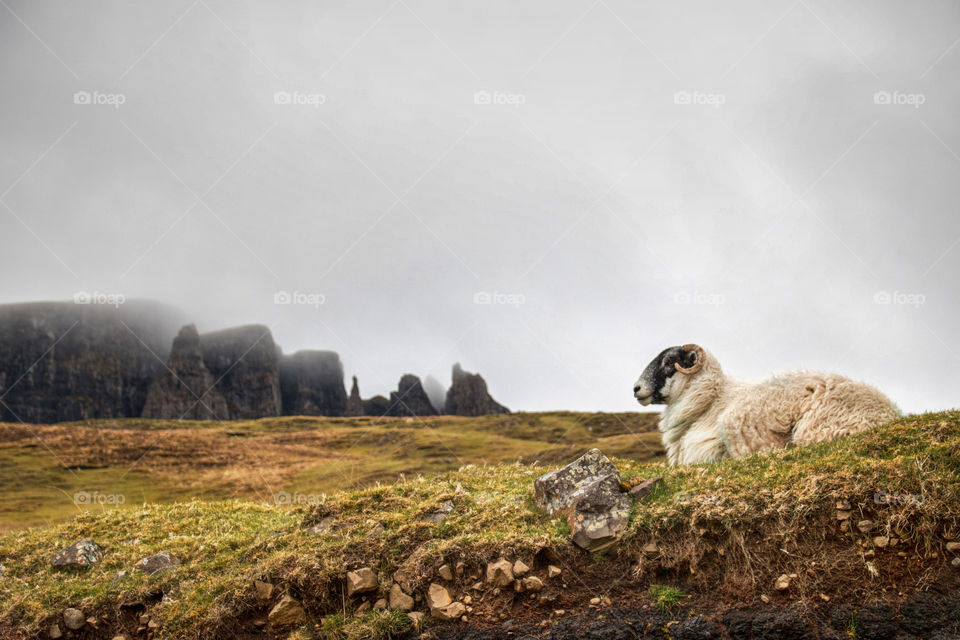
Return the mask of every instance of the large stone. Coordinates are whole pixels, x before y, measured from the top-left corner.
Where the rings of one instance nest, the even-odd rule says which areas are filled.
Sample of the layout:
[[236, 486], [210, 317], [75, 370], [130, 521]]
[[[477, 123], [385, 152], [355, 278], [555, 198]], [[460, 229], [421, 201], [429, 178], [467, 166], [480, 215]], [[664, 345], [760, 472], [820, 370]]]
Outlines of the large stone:
[[136, 568], [140, 571], [147, 574], [153, 574], [168, 571], [179, 567], [181, 563], [179, 558], [167, 552], [161, 552], [142, 559], [137, 563]]
[[352, 596], [358, 594], [368, 593], [376, 590], [378, 585], [378, 579], [376, 573], [368, 567], [364, 567], [356, 570], [347, 572], [346, 579], [348, 596]]
[[480, 375], [464, 371], [458, 363], [453, 366], [451, 387], [447, 392], [444, 407], [444, 413], [451, 415], [474, 416], [509, 413], [509, 409], [495, 401], [488, 392], [486, 383]]
[[246, 325], [200, 335], [204, 363], [215, 379], [219, 381], [216, 387], [227, 401], [230, 419], [251, 419], [281, 415], [281, 400], [279, 380], [279, 352], [268, 327], [261, 325]]
[[464, 604], [460, 602], [452, 602], [448, 606], [431, 609], [431, 616], [439, 620], [454, 620], [459, 618], [466, 613], [466, 608]]
[[513, 566], [508, 560], [502, 558], [497, 561], [488, 564], [486, 568], [486, 581], [495, 587], [505, 587], [512, 583], [514, 579]]
[[359, 416], [364, 415], [364, 410], [363, 401], [360, 395], [357, 376], [353, 376], [351, 390], [347, 400], [346, 409], [344, 415], [349, 416]]
[[615, 544], [627, 529], [632, 502], [629, 496], [621, 491], [619, 474], [611, 473], [582, 485], [573, 495], [572, 504], [567, 513], [567, 521], [570, 528], [572, 541], [583, 549], [592, 552], [604, 552]]
[[95, 541], [89, 539], [85, 539], [76, 542], [66, 547], [52, 556], [51, 561], [52, 566], [66, 568], [84, 568], [99, 563], [103, 557], [103, 551]]
[[403, 591], [399, 584], [393, 584], [389, 594], [389, 604], [390, 608], [405, 611], [409, 611], [413, 609], [414, 603], [414, 599]]
[[50, 423], [99, 418], [140, 417], [150, 385], [165, 370], [163, 360], [177, 330], [183, 323], [183, 315], [172, 307], [149, 301], [127, 301], [122, 304], [103, 304], [106, 300], [80, 298], [81, 305], [70, 302], [47, 302], [0, 305], [0, 422]]
[[300, 602], [289, 595], [284, 595], [281, 599], [270, 611], [268, 617], [270, 624], [276, 627], [287, 627], [297, 625], [303, 623], [306, 619], [306, 614]]
[[447, 606], [453, 602], [453, 600], [448, 590], [442, 585], [435, 583], [431, 583], [428, 588], [427, 595], [427, 605], [431, 610]]
[[142, 416], [153, 419], [170, 419], [221, 420], [229, 418], [229, 411], [226, 401], [215, 385], [216, 379], [204, 364], [199, 335], [195, 326], [191, 324], [182, 328], [175, 339], [167, 361], [167, 370], [155, 380], [149, 388]]
[[619, 475], [615, 467], [599, 449], [594, 448], [576, 460], [562, 468], [539, 477], [534, 482], [535, 502], [549, 514], [565, 511], [571, 507], [577, 492], [583, 485], [595, 481], [602, 476], [616, 473], [619, 483]]
[[75, 608], [68, 608], [64, 610], [62, 615], [66, 628], [70, 630], [77, 630], [84, 626], [85, 622], [85, 618], [83, 612]]
[[331, 351], [305, 350], [281, 357], [279, 369], [282, 410], [283, 415], [309, 415], [342, 416], [346, 413], [348, 399], [345, 391], [343, 368], [338, 354]]
[[412, 374], [405, 374], [400, 378], [397, 392], [391, 392], [390, 401], [386, 414], [391, 416], [408, 417], [416, 417], [438, 415], [426, 394], [418, 377]]

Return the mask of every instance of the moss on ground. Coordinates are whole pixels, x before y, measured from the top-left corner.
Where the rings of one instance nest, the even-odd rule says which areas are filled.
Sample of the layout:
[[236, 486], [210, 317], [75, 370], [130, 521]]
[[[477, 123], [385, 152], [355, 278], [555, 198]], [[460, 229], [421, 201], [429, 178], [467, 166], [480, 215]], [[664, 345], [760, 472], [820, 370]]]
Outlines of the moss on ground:
[[[336, 637], [386, 637], [400, 632], [401, 617], [377, 612], [355, 619], [342, 588], [346, 569], [369, 565], [383, 578], [380, 595], [386, 595], [388, 579], [401, 566], [421, 589], [443, 562], [462, 561], [474, 567], [499, 556], [531, 558], [544, 548], [573, 559], [583, 556], [569, 546], [566, 524], [541, 513], [532, 502], [532, 480], [554, 466], [516, 464], [466, 465], [455, 471], [407, 477], [399, 482], [316, 496], [315, 504], [296, 506], [263, 505], [245, 500], [195, 501], [80, 514], [69, 522], [14, 531], [0, 537], [0, 562], [5, 568], [0, 584], [0, 637], [34, 637], [69, 606], [102, 616], [105, 628], [120, 619], [122, 604], [147, 603], [158, 628], [155, 638], [230, 637], [232, 624], [265, 614], [253, 590], [253, 580], [268, 580], [303, 601], [313, 630], [325, 628]], [[960, 533], [960, 412], [907, 417], [847, 439], [708, 465], [669, 467], [661, 463], [615, 459], [623, 477], [664, 477], [655, 492], [635, 507], [627, 537], [619, 553], [635, 559], [634, 574], [640, 577], [655, 564], [706, 579], [709, 553], [712, 572], [735, 574], [748, 593], [769, 585], [769, 578], [801, 562], [814, 562], [816, 545], [845, 544], [858, 553], [874, 534], [897, 538], [913, 553], [944, 556], [943, 541]], [[106, 550], [102, 563], [77, 574], [51, 569], [50, 555], [80, 538], [93, 538]], [[166, 550], [183, 559], [180, 568], [149, 577], [131, 569], [143, 557]], [[835, 512], [838, 499], [851, 502], [852, 523], [869, 516], [875, 527], [868, 537], [838, 529]], [[426, 519], [449, 500], [454, 511], [439, 525]], [[331, 516], [338, 526], [323, 533], [310, 533], [311, 526]], [[645, 558], [641, 549], [652, 540], [658, 544], [656, 559]], [[601, 569], [610, 558], [594, 562]]]

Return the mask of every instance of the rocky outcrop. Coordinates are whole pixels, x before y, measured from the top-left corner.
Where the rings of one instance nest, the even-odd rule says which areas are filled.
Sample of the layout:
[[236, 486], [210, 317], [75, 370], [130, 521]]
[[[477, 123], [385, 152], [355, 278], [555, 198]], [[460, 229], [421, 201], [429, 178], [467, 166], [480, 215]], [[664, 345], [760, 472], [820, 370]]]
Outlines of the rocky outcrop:
[[380, 417], [387, 415], [387, 412], [390, 407], [390, 400], [381, 395], [377, 395], [363, 401], [363, 415], [369, 416]]
[[141, 415], [151, 383], [165, 370], [164, 359], [177, 328], [183, 324], [181, 313], [169, 306], [147, 301], [128, 301], [115, 306], [92, 303], [54, 302], [0, 305], [0, 420], [39, 423]]
[[227, 402], [229, 419], [250, 419], [281, 415], [281, 402], [279, 378], [279, 353], [268, 327], [261, 325], [248, 325], [204, 334], [200, 338], [204, 363], [217, 381], [217, 387]]
[[451, 415], [468, 416], [509, 413], [509, 409], [498, 403], [489, 395], [486, 383], [481, 375], [465, 372], [458, 363], [453, 366], [452, 375], [452, 384], [446, 395], [444, 413]]
[[386, 413], [391, 416], [414, 417], [437, 415], [437, 412], [432, 405], [424, 390], [418, 377], [412, 374], [405, 374], [400, 378], [397, 392], [391, 392], [390, 403]]
[[229, 416], [228, 404], [216, 384], [216, 380], [204, 363], [199, 334], [192, 323], [182, 328], [174, 340], [167, 363], [167, 369], [150, 387], [142, 414], [144, 418], [163, 419], [223, 420]]
[[344, 385], [342, 364], [337, 353], [330, 351], [305, 350], [281, 357], [279, 369], [282, 410], [283, 415], [308, 415], [343, 416], [347, 408], [347, 397]]
[[346, 409], [344, 415], [347, 416], [359, 416], [364, 415], [364, 410], [363, 401], [360, 395], [357, 376], [352, 376], [352, 386], [347, 401]]

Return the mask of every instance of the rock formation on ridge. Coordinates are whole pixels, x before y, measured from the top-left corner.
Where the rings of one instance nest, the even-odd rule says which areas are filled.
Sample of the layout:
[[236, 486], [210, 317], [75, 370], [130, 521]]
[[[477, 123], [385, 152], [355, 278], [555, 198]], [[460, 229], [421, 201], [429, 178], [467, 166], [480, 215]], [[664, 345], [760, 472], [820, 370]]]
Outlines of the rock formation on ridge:
[[283, 415], [310, 415], [343, 416], [347, 408], [347, 397], [344, 385], [343, 370], [338, 354], [332, 351], [302, 350], [290, 355], [281, 356], [279, 369], [282, 410]]
[[412, 416], [416, 417], [429, 416], [439, 414], [432, 405], [424, 390], [418, 377], [412, 374], [404, 374], [398, 384], [398, 390], [391, 393], [389, 406], [386, 413], [391, 416]]
[[468, 416], [509, 413], [509, 409], [498, 403], [489, 395], [486, 383], [481, 375], [465, 372], [458, 363], [453, 366], [452, 375], [452, 384], [446, 395], [444, 413], [451, 415]]
[[142, 413], [144, 418], [165, 419], [220, 420], [228, 418], [229, 413], [227, 403], [220, 391], [215, 385], [216, 379], [204, 364], [199, 335], [195, 326], [191, 324], [182, 328], [174, 340], [167, 363], [167, 370], [150, 386]]

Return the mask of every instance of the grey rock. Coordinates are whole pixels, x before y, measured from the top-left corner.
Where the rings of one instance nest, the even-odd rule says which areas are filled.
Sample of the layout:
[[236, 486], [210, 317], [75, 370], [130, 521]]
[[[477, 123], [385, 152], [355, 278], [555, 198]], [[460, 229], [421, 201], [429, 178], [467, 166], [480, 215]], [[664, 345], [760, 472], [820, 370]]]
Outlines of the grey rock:
[[448, 518], [454, 509], [454, 503], [450, 500], [446, 500], [434, 511], [423, 518], [424, 522], [430, 522], [435, 524], [439, 524]]
[[63, 611], [62, 615], [66, 628], [72, 630], [79, 630], [85, 623], [85, 618], [83, 612], [74, 608], [68, 608]]
[[137, 563], [136, 568], [140, 571], [147, 574], [153, 574], [171, 570], [181, 565], [179, 558], [167, 552], [161, 552], [142, 559]]
[[164, 370], [163, 358], [177, 329], [182, 323], [182, 313], [171, 307], [150, 301], [128, 301], [118, 307], [105, 304], [75, 304], [71, 302], [52, 302], [0, 305], [0, 397], [0, 421], [38, 423], [135, 416], [140, 416], [145, 403], [149, 386]]
[[358, 380], [356, 376], [353, 376], [351, 390], [347, 400], [346, 410], [344, 415], [349, 416], [360, 416], [364, 415], [364, 404], [361, 398], [358, 385]]
[[617, 474], [616, 468], [599, 449], [594, 448], [576, 460], [562, 468], [539, 477], [534, 482], [534, 491], [536, 504], [550, 514], [565, 510], [571, 506], [577, 490], [586, 483], [591, 482], [602, 476], [610, 474]]
[[281, 415], [281, 402], [279, 378], [279, 351], [268, 328], [262, 325], [246, 325], [200, 335], [204, 363], [218, 382], [217, 387], [227, 402], [230, 419], [250, 419]]
[[605, 475], [583, 485], [574, 493], [567, 519], [571, 532], [571, 540], [583, 549], [592, 552], [604, 552], [617, 543], [627, 528], [632, 504], [630, 497], [621, 491], [619, 474], [614, 473]]
[[387, 415], [387, 412], [390, 406], [390, 400], [381, 395], [377, 395], [363, 401], [363, 415], [369, 416], [380, 417]]
[[645, 480], [630, 488], [628, 492], [629, 496], [634, 500], [640, 500], [646, 497], [652, 493], [656, 487], [662, 483], [662, 477], [658, 476]]
[[412, 374], [405, 374], [400, 378], [397, 392], [391, 392], [390, 403], [386, 413], [391, 416], [404, 417], [417, 417], [438, 415], [425, 392], [418, 377]]
[[308, 415], [341, 416], [345, 414], [348, 402], [344, 384], [343, 368], [338, 354], [331, 351], [305, 350], [281, 357], [279, 369], [282, 407], [284, 415]]
[[91, 566], [100, 562], [103, 557], [103, 551], [96, 542], [90, 539], [84, 539], [71, 544], [52, 556], [51, 561], [52, 566], [64, 568], [83, 568]]
[[480, 375], [464, 371], [458, 363], [453, 366], [452, 375], [452, 384], [446, 395], [444, 413], [451, 415], [474, 416], [509, 413], [509, 409], [495, 401], [488, 392], [486, 383]]
[[191, 324], [182, 328], [174, 340], [167, 362], [167, 370], [154, 381], [150, 387], [142, 414], [143, 418], [166, 419], [224, 420], [230, 416], [226, 400], [215, 386], [216, 380], [204, 364], [199, 335], [195, 326]]

